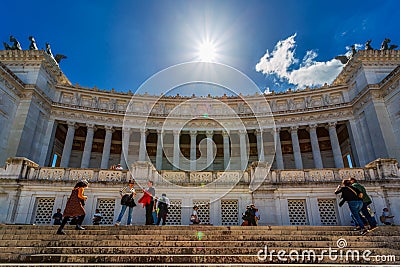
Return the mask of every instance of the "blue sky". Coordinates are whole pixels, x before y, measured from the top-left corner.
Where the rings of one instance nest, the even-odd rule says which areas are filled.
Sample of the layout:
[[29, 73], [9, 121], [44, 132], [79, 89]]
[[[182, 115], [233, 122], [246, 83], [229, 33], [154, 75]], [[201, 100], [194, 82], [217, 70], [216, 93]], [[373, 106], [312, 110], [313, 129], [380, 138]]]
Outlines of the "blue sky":
[[[61, 53], [69, 57], [61, 62], [61, 68], [73, 84], [78, 83], [83, 86], [109, 89], [114, 88], [118, 91], [134, 91], [151, 76], [160, 71], [175, 64], [198, 60], [198, 50], [200, 43], [207, 39], [215, 45], [216, 55], [214, 61], [234, 67], [247, 75], [263, 90], [285, 91], [288, 87], [303, 88], [308, 85], [317, 86], [325, 79], [330, 80], [342, 67], [339, 63], [331, 60], [336, 56], [347, 52], [346, 48], [353, 44], [364, 45], [366, 40], [371, 39], [373, 48], [379, 48], [383, 39], [387, 37], [391, 38], [391, 44], [400, 44], [399, 26], [400, 6], [398, 0], [368, 1], [291, 1], [287, 0], [271, 1], [222, 1], [149, 1], [29, 1], [3, 1], [1, 41], [8, 41], [9, 35], [14, 35], [26, 50], [29, 45], [28, 36], [33, 35], [40, 49], [44, 48], [45, 42], [50, 42], [53, 54]], [[321, 79], [313, 82], [313, 77]], [[325, 76], [317, 77], [322, 72]], [[321, 67], [326, 70], [317, 71]]]

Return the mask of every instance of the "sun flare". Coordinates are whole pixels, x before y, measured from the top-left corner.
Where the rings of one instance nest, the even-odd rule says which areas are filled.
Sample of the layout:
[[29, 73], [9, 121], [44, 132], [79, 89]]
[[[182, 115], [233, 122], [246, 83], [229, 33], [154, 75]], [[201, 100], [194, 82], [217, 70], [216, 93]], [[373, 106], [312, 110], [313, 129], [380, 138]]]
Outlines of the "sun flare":
[[216, 47], [213, 43], [209, 42], [204, 42], [200, 44], [198, 48], [198, 57], [200, 61], [211, 62], [215, 61], [217, 53], [216, 51]]

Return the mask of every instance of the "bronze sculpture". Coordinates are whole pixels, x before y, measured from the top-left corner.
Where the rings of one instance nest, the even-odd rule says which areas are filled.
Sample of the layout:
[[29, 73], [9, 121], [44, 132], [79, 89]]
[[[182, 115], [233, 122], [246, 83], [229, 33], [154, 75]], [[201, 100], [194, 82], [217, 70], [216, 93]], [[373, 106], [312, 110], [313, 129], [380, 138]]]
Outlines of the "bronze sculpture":
[[22, 50], [21, 46], [17, 39], [13, 36], [11, 34], [10, 38], [10, 42], [13, 42], [13, 45], [11, 46], [5, 42], [3, 42], [4, 48], [7, 50]]
[[372, 46], [370, 44], [372, 40], [370, 39], [371, 40], [367, 40], [365, 46], [365, 50], [373, 50]]
[[387, 45], [392, 41], [389, 38], [385, 38], [381, 45], [380, 50], [392, 50], [398, 47], [398, 45], [390, 45], [390, 47]]
[[29, 50], [38, 50], [38, 48], [36, 44], [35, 40], [33, 36], [29, 36], [29, 38], [28, 38], [31, 42], [29, 48]]

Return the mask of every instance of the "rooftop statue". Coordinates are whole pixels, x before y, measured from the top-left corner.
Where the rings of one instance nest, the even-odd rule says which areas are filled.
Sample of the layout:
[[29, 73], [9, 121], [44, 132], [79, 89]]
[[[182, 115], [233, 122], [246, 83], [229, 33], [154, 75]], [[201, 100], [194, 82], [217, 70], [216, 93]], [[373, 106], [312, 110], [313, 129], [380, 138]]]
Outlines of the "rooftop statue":
[[54, 58], [57, 63], [61, 63], [59, 62], [63, 59], [66, 59], [67, 57], [67, 56], [60, 54], [56, 54], [56, 56]]
[[11, 34], [10, 38], [10, 42], [13, 42], [13, 45], [11, 46], [5, 42], [3, 42], [4, 48], [7, 50], [22, 50], [21, 46], [17, 39], [13, 36]]
[[385, 38], [381, 45], [380, 50], [392, 50], [398, 47], [398, 45], [390, 45], [390, 47], [387, 45], [392, 41], [388, 38]]
[[54, 58], [54, 57], [51, 50], [50, 44], [46, 42], [45, 47], [46, 45], [46, 50], [47, 54]]
[[365, 46], [365, 50], [373, 50], [372, 46], [370, 44], [372, 40], [367, 40]]
[[59, 62], [63, 59], [64, 59], [68, 58], [64, 55], [60, 54], [56, 54], [56, 56], [53, 56], [50, 45], [49, 43], [46, 43], [46, 50], [47, 54], [49, 54], [57, 63], [61, 63]]
[[36, 44], [35, 40], [33, 36], [29, 36], [29, 38], [28, 38], [31, 42], [29, 48], [29, 50], [38, 50], [38, 48]]
[[351, 47], [351, 58], [354, 57], [357, 52], [355, 46], [355, 45], [354, 43]]

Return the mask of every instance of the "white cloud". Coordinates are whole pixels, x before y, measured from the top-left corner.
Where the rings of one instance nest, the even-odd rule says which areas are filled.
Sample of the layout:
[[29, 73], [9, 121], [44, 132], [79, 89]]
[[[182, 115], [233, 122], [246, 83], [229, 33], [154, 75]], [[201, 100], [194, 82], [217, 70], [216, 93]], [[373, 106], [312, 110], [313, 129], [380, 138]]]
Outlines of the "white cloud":
[[271, 53], [267, 50], [264, 56], [260, 60], [256, 67], [256, 71], [261, 72], [267, 75], [272, 74], [276, 74], [280, 78], [284, 78], [288, 76], [288, 68], [293, 64], [297, 63], [297, 61], [294, 57], [295, 43], [294, 37], [295, 39], [296, 33], [285, 40], [279, 41], [276, 45], [274, 49]]
[[[301, 62], [295, 58], [296, 41], [295, 40], [296, 34], [293, 35], [284, 40], [279, 41], [271, 54], [268, 50], [256, 65], [256, 71], [260, 72], [266, 75], [275, 75], [282, 81], [286, 81], [298, 87], [313, 86], [323, 85], [325, 83], [331, 83], [341, 71], [344, 65], [339, 61], [335, 59], [325, 62], [319, 62], [314, 59], [318, 57], [317, 51], [311, 50], [307, 51]], [[299, 63], [299, 69], [294, 69], [295, 65]]]

